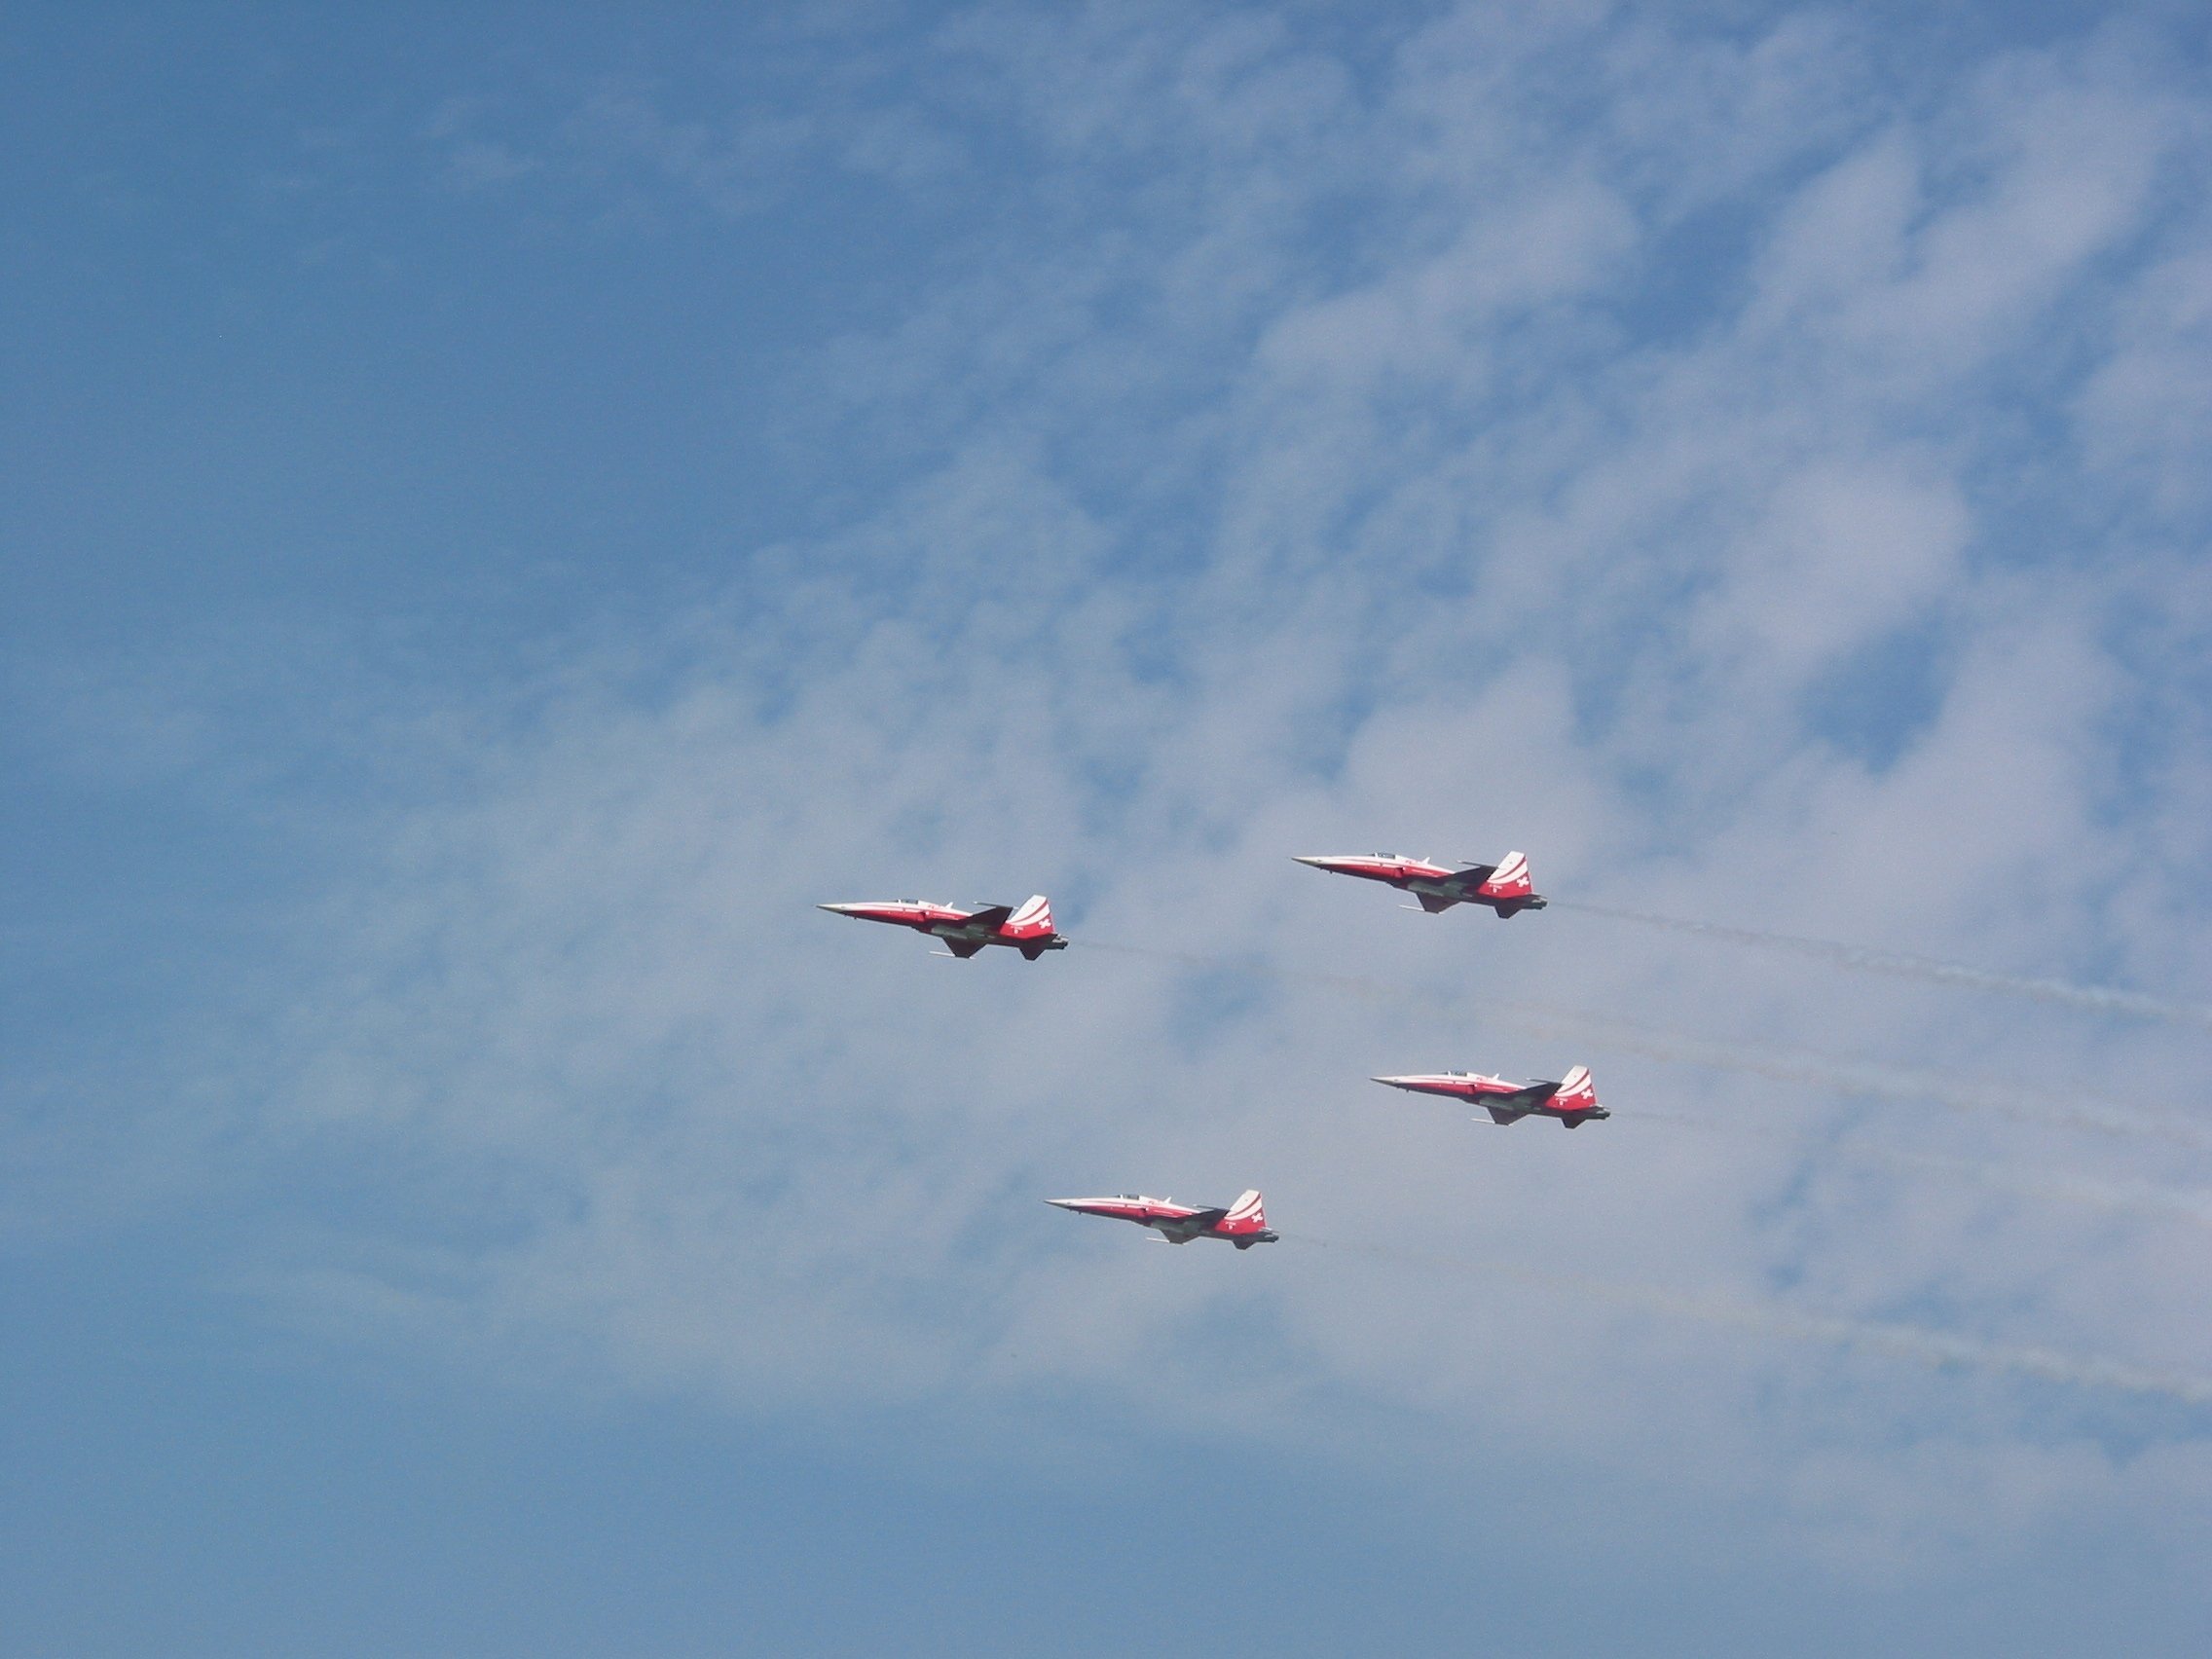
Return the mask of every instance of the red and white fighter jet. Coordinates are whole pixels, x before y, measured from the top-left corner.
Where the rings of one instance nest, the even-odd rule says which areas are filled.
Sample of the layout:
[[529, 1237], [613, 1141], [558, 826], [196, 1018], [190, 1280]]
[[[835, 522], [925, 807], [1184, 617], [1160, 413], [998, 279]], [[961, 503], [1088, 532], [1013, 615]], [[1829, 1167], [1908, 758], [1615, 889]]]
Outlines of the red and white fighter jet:
[[1542, 909], [1548, 901], [1533, 892], [1527, 858], [1516, 850], [1496, 866], [1473, 864], [1448, 869], [1428, 860], [1398, 854], [1295, 856], [1297, 862], [1328, 871], [1386, 882], [1415, 896], [1422, 909], [1435, 914], [1462, 903], [1488, 904], [1503, 919], [1526, 909]]
[[1157, 1231], [1168, 1243], [1183, 1244], [1197, 1237], [1223, 1238], [1242, 1251], [1258, 1243], [1277, 1242], [1278, 1235], [1266, 1227], [1262, 1195], [1258, 1190], [1248, 1190], [1227, 1208], [1192, 1206], [1172, 1199], [1126, 1194], [1101, 1198], [1047, 1199], [1050, 1204], [1076, 1212], [1133, 1222]]
[[1033, 962], [1048, 950], [1065, 949], [1069, 940], [1055, 932], [1047, 897], [1038, 894], [1018, 907], [999, 904], [967, 910], [945, 903], [926, 901], [890, 901], [820, 904], [821, 909], [856, 918], [906, 926], [942, 940], [955, 958], [972, 958], [989, 943], [1014, 947]]
[[1373, 1081], [1407, 1090], [1459, 1098], [1484, 1107], [1496, 1124], [1507, 1125], [1530, 1114], [1552, 1117], [1570, 1129], [1587, 1121], [1607, 1119], [1610, 1113], [1600, 1104], [1588, 1067], [1577, 1064], [1559, 1082], [1535, 1081], [1521, 1086], [1499, 1078], [1461, 1072], [1375, 1077]]

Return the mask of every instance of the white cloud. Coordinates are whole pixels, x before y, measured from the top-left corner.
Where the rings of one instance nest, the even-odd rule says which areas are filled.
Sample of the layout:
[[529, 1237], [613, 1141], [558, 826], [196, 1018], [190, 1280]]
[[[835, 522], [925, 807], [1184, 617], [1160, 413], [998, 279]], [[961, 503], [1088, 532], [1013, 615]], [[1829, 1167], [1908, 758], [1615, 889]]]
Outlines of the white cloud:
[[2118, 347], [2083, 386], [2079, 402], [2082, 435], [2091, 464], [2129, 492], [2141, 492], [2162, 513], [2179, 515], [2203, 506], [2207, 486], [2200, 438], [2212, 425], [2212, 250], [2200, 246], [2141, 272], [2130, 296], [2116, 309]]
[[1957, 483], [1923, 464], [1858, 464], [1835, 456], [1777, 479], [1764, 514], [1739, 535], [1726, 557], [1734, 568], [1710, 600], [1705, 624], [1713, 632], [1715, 656], [1747, 648], [1772, 656], [1798, 673], [1918, 616], [1958, 586], [1971, 519]]

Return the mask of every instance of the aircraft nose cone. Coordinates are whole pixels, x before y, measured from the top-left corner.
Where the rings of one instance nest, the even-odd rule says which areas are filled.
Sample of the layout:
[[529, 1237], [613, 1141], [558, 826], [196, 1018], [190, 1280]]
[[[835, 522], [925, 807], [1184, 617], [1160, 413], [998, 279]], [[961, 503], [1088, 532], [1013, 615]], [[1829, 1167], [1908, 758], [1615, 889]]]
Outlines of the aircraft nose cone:
[[829, 912], [842, 914], [851, 914], [858, 906], [848, 903], [819, 903], [817, 907]]
[[1083, 1200], [1068, 1198], [1049, 1198], [1043, 1201], [1054, 1206], [1073, 1209], [1081, 1207]]
[[1327, 867], [1331, 862], [1329, 858], [1322, 856], [1293, 855], [1294, 861], [1314, 867]]
[[1375, 1076], [1370, 1080], [1380, 1084], [1402, 1088], [1410, 1087], [1409, 1080], [1401, 1077], [1385, 1076]]

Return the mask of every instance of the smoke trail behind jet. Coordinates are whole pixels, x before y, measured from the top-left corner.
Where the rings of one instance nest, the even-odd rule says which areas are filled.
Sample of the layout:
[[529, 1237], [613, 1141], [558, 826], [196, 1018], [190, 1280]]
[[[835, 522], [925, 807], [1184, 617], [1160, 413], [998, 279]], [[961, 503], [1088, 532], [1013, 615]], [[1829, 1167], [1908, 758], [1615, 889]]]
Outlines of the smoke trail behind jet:
[[1998, 1345], [1915, 1327], [1805, 1313], [1783, 1306], [1690, 1296], [1658, 1288], [1499, 1264], [1444, 1257], [1284, 1232], [1282, 1239], [1456, 1273], [1480, 1273], [1549, 1291], [1564, 1292], [1640, 1310], [1759, 1334], [1891, 1355], [1938, 1369], [1969, 1368], [2036, 1378], [2061, 1383], [2159, 1397], [2194, 1406], [2212, 1406], [2212, 1377], [2148, 1368], [2096, 1356], [2076, 1355], [2040, 1347]]
[[2050, 979], [2008, 976], [1954, 963], [1890, 951], [1555, 898], [1550, 907], [1804, 957], [1855, 972], [1889, 976], [2015, 997], [2100, 1013], [2173, 1023], [2212, 1032], [2212, 1007], [2169, 1000], [2135, 992]]
[[1954, 1180], [2030, 1198], [2079, 1205], [2118, 1213], [2166, 1215], [2212, 1229], [2212, 1193], [2138, 1183], [2111, 1183], [1998, 1163], [1905, 1151], [1862, 1140], [1842, 1140], [1807, 1147], [1798, 1139], [1743, 1124], [1662, 1110], [1639, 1109], [1621, 1120], [1630, 1124], [1648, 1123], [1697, 1129], [1733, 1142], [1749, 1137], [1797, 1147], [1822, 1160], [1839, 1160], [1886, 1167], [1902, 1174]]
[[2212, 1151], [2212, 1129], [2172, 1117], [2077, 1096], [2059, 1088], [1990, 1083], [1936, 1071], [1855, 1061], [1809, 1051], [1758, 1047], [1683, 1036], [1566, 1007], [1481, 999], [1345, 976], [1272, 967], [1255, 960], [1215, 957], [1152, 947], [1083, 940], [1080, 947], [1293, 983], [1312, 984], [1394, 1008], [1417, 1006], [1616, 1053], [1792, 1083], [1839, 1095], [1943, 1105], [1958, 1110], [1996, 1113], [2043, 1124], [2108, 1135], [2157, 1138], [2197, 1151]]
[[2199, 1151], [2212, 1151], [2212, 1129], [2178, 1119], [2069, 1094], [2063, 1088], [1994, 1083], [1933, 1070], [1852, 1060], [1809, 1051], [1758, 1047], [1680, 1036], [1576, 1011], [1526, 1004], [1485, 1005], [1476, 1012], [1485, 1017], [1500, 1017], [1534, 1035], [1578, 1041], [1590, 1047], [1650, 1059], [1795, 1083], [1838, 1095], [1911, 1102], [1934, 1102], [1956, 1110], [1994, 1113], [2047, 1125], [2107, 1135], [2157, 1138]]

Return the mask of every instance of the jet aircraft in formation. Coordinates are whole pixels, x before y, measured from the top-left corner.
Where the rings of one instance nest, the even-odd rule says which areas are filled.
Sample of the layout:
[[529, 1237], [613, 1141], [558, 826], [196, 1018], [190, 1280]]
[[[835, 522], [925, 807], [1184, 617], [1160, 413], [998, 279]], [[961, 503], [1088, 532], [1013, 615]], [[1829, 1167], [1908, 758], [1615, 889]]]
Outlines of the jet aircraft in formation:
[[1031, 962], [1049, 950], [1064, 949], [1069, 941], [1054, 930], [1048, 898], [1038, 894], [1018, 907], [995, 903], [972, 910], [928, 901], [888, 901], [819, 904], [818, 908], [855, 918], [906, 926], [944, 941], [951, 955], [964, 959], [975, 956], [987, 945], [1004, 945], [1018, 949]]
[[1609, 1112], [1600, 1104], [1588, 1067], [1577, 1064], [1560, 1081], [1536, 1081], [1522, 1085], [1481, 1074], [1460, 1072], [1376, 1077], [1372, 1081], [1406, 1090], [1462, 1099], [1483, 1106], [1496, 1124], [1508, 1125], [1529, 1115], [1550, 1116], [1569, 1129], [1585, 1122], [1609, 1118]]
[[1295, 856], [1297, 862], [1327, 871], [1382, 881], [1414, 895], [1422, 910], [1436, 914], [1462, 903], [1488, 904], [1500, 918], [1509, 918], [1523, 909], [1542, 909], [1548, 901], [1533, 892], [1528, 862], [1523, 854], [1515, 850], [1498, 865], [1467, 864], [1451, 869], [1424, 859], [1398, 854]]
[[[1414, 895], [1422, 910], [1435, 914], [1460, 903], [1488, 904], [1501, 919], [1547, 903], [1532, 888], [1527, 858], [1516, 850], [1497, 865], [1467, 864], [1452, 868], [1403, 855], [1299, 856], [1297, 862], [1329, 871], [1382, 881]], [[1015, 948], [1032, 961], [1070, 942], [1054, 929], [1047, 897], [1038, 894], [1018, 907], [997, 904], [969, 909], [924, 900], [824, 903], [819, 908], [850, 917], [905, 926], [942, 941], [952, 956], [969, 959], [992, 943]], [[1529, 1115], [1550, 1116], [1568, 1128], [1611, 1115], [1599, 1103], [1589, 1069], [1578, 1064], [1558, 1082], [1538, 1081], [1518, 1085], [1500, 1078], [1461, 1072], [1379, 1077], [1373, 1080], [1398, 1088], [1467, 1100], [1483, 1107], [1497, 1125], [1510, 1124]], [[1177, 1245], [1201, 1236], [1224, 1239], [1241, 1251], [1278, 1238], [1266, 1225], [1261, 1192], [1251, 1189], [1227, 1207], [1195, 1206], [1139, 1195], [1046, 1200], [1067, 1210], [1137, 1223]]]
[[1258, 1190], [1247, 1190], [1229, 1207], [1193, 1206], [1170, 1199], [1128, 1194], [1088, 1198], [1053, 1198], [1045, 1201], [1075, 1212], [1133, 1222], [1157, 1231], [1165, 1241], [1181, 1245], [1198, 1237], [1222, 1238], [1243, 1251], [1255, 1244], [1276, 1242], [1279, 1235], [1266, 1227], [1262, 1195]]

